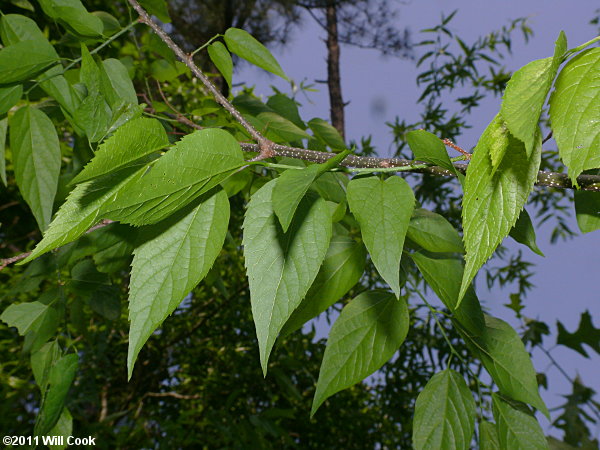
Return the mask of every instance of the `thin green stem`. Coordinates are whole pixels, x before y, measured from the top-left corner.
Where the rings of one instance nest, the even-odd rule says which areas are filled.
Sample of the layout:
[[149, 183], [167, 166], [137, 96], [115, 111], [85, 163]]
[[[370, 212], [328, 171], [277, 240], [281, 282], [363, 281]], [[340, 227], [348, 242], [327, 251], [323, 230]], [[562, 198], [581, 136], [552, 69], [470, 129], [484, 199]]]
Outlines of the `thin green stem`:
[[576, 53], [597, 42], [600, 42], [600, 35], [574, 48], [567, 51], [563, 57], [562, 61], [564, 62], [567, 58]]
[[224, 35], [221, 34], [217, 34], [210, 39], [204, 44], [193, 51], [191, 52], [190, 56], [193, 56], [200, 51], [205, 48], [209, 45], [216, 39]]

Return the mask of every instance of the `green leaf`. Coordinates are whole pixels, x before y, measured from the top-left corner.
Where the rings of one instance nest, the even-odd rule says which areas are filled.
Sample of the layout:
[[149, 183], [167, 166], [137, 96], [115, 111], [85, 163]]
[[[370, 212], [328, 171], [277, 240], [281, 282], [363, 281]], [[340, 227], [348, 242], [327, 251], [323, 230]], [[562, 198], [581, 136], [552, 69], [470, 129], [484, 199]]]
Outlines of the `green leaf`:
[[35, 9], [31, 3], [27, 0], [11, 0], [11, 2], [14, 6], [34, 12], [36, 10]]
[[8, 125], [8, 118], [6, 117], [0, 121], [0, 178], [3, 184], [7, 187], [6, 170], [5, 149], [6, 141], [6, 137]]
[[19, 42], [31, 40], [46, 41], [47, 39], [38, 26], [33, 20], [25, 16], [18, 14], [5, 14], [0, 19], [0, 36], [4, 45], [7, 46], [15, 44]]
[[537, 245], [535, 231], [530, 217], [526, 209], [523, 208], [516, 223], [509, 234], [515, 241], [529, 247], [532, 251], [541, 256], [545, 256], [544, 255]]
[[51, 368], [48, 379], [48, 387], [44, 396], [36, 421], [34, 432], [37, 435], [47, 435], [52, 428], [56, 425], [61, 415], [68, 392], [75, 377], [78, 366], [78, 358], [76, 354], [69, 354], [59, 359]]
[[110, 204], [111, 199], [130, 181], [139, 181], [147, 167], [144, 163], [140, 165], [126, 168], [118, 172], [80, 184], [70, 193], [66, 201], [60, 208], [54, 219], [45, 233], [43, 239], [37, 245], [29, 256], [19, 264], [24, 264], [55, 248], [73, 241], [82, 235], [102, 218], [101, 214], [106, 204]]
[[485, 420], [482, 420], [479, 425], [479, 438], [480, 450], [501, 450], [499, 442], [498, 433], [496, 429], [496, 425], [492, 423]]
[[[110, 58], [102, 61], [102, 67], [108, 78], [108, 81], [112, 90], [116, 95], [119, 101], [136, 105], [138, 104], [137, 95], [134, 86], [128, 73], [127, 69], [123, 63], [117, 59]], [[112, 105], [117, 102], [111, 102]]]
[[313, 118], [307, 123], [315, 136], [329, 146], [333, 150], [342, 150], [346, 149], [346, 145], [338, 130], [326, 121], [319, 118]]
[[[463, 209], [462, 213], [466, 254], [466, 264], [459, 297], [459, 303], [478, 270], [493, 253], [502, 240], [506, 237], [515, 224], [535, 182], [541, 159], [541, 137], [538, 131], [537, 143], [530, 157], [527, 157], [523, 143], [511, 136], [508, 132], [498, 135], [497, 131], [505, 126], [498, 115], [482, 134], [469, 164], [464, 185]], [[509, 157], [503, 158], [497, 170], [493, 169], [490, 153], [492, 147], [497, 148], [501, 146], [509, 149]]]
[[102, 36], [103, 30], [103, 24], [100, 19], [87, 11], [80, 0], [38, 0], [45, 14], [52, 19], [56, 20], [68, 29], [82, 36], [89, 37], [98, 37]]
[[263, 69], [281, 77], [285, 80], [289, 81], [279, 64], [266, 47], [244, 30], [237, 28], [229, 28], [225, 33], [224, 38], [228, 48], [233, 53], [253, 64]]
[[218, 129], [203, 129], [187, 135], [155, 163], [153, 167], [139, 179], [135, 179], [117, 193], [106, 210], [106, 218], [136, 225], [150, 224], [160, 221], [216, 186], [246, 163], [238, 143], [228, 132]]
[[597, 88], [600, 84], [600, 48], [593, 48], [582, 52], [567, 63], [561, 71], [555, 83], [555, 90], [550, 99], [550, 116], [552, 124], [553, 136], [557, 143], [560, 155], [564, 163], [568, 168], [568, 175], [576, 186], [576, 178], [584, 170], [600, 167], [600, 127], [598, 127], [598, 117], [600, 117], [600, 92]]
[[349, 206], [360, 225], [362, 237], [374, 263], [379, 273], [399, 298], [400, 294], [399, 269], [405, 237], [414, 206], [415, 200], [414, 195], [409, 185], [400, 177], [393, 176], [384, 181], [376, 177], [352, 179], [348, 185], [347, 196]]
[[313, 189], [322, 197], [326, 200], [338, 203], [346, 202], [346, 187], [349, 181], [346, 175], [342, 173], [326, 172], [316, 179], [312, 186]]
[[274, 131], [285, 140], [289, 141], [293, 141], [301, 139], [306, 139], [310, 138], [310, 135], [290, 121], [276, 113], [270, 112], [263, 112], [258, 115], [257, 118], [266, 124], [267, 128]]
[[80, 183], [126, 167], [136, 161], [169, 145], [168, 137], [162, 125], [158, 120], [149, 118], [139, 118], [126, 123], [120, 128], [98, 148], [94, 157], [76, 177], [72, 180], [71, 184]]
[[102, 140], [108, 132], [112, 116], [112, 112], [104, 96], [99, 93], [94, 93], [84, 98], [75, 111], [73, 117], [77, 126], [84, 131], [90, 142], [94, 143]]
[[23, 86], [20, 84], [2, 88], [0, 88], [0, 116], [5, 114], [18, 102], [22, 95], [23, 91]]
[[[561, 31], [555, 45], [553, 57], [532, 61], [514, 73], [507, 85], [504, 95], [500, 113], [512, 135], [524, 143], [527, 155], [530, 157], [536, 143], [536, 135], [538, 131], [538, 124], [544, 103], [562, 60], [563, 55], [567, 49], [567, 42], [565, 34]], [[494, 166], [499, 165], [499, 161], [494, 161]]]
[[50, 369], [61, 356], [61, 351], [57, 341], [55, 340], [43, 345], [40, 349], [35, 352], [32, 352], [30, 359], [33, 373], [36, 383], [39, 387], [42, 394], [46, 391]]
[[[54, 98], [68, 115], [72, 116], [75, 112], [81, 102], [81, 95], [66, 79], [62, 74], [64, 69], [59, 65], [53, 67], [40, 76], [40, 85], [48, 95]], [[66, 117], [73, 123], [72, 117]]]
[[24, 336], [31, 331], [36, 331], [36, 327], [45, 319], [46, 315], [56, 315], [56, 310], [51, 304], [47, 304], [37, 301], [17, 304], [12, 304], [7, 308], [4, 311], [0, 317], [1, 320], [11, 327], [16, 327], [19, 333], [19, 335]]
[[447, 308], [451, 311], [458, 322], [473, 335], [480, 335], [485, 330], [485, 319], [477, 296], [472, 286], [467, 291], [463, 301], [459, 308], [456, 307], [460, 283], [463, 273], [463, 267], [460, 259], [438, 254], [426, 254], [422, 252], [410, 253], [410, 255], [426, 281]]
[[451, 369], [447, 369], [434, 375], [417, 397], [413, 425], [413, 444], [415, 449], [446, 449], [450, 450], [459, 449], [469, 449], [474, 430], [475, 416], [475, 401], [466, 383], [461, 375]]
[[5, 84], [11, 84], [29, 80], [55, 63], [59, 61], [59, 57], [53, 47], [45, 40], [36, 39], [23, 41], [7, 46], [0, 50], [0, 85]]
[[306, 296], [287, 321], [281, 331], [281, 336], [286, 336], [300, 328], [307, 322], [317, 316], [343, 297], [360, 279], [363, 274], [366, 263], [366, 250], [363, 244], [358, 242], [346, 235], [334, 235], [331, 240], [330, 245], [322, 265], [315, 279]]
[[243, 242], [245, 261], [249, 281], [252, 309], [259, 345], [261, 364], [266, 375], [268, 358], [277, 336], [294, 310], [305, 296], [315, 278], [327, 252], [332, 231], [330, 211], [324, 199], [305, 196], [300, 203], [287, 233], [283, 233], [273, 210], [273, 191], [277, 181], [271, 180], [252, 196], [247, 209], [243, 227], [244, 231]]
[[281, 224], [284, 233], [287, 231], [292, 220], [295, 212], [300, 202], [319, 173], [319, 166], [315, 164], [299, 170], [293, 169], [289, 169], [283, 172], [277, 180], [272, 196], [273, 209]]
[[121, 313], [120, 294], [119, 290], [116, 286], [110, 285], [109, 286], [103, 285], [98, 288], [97, 290], [93, 291], [88, 301], [89, 306], [93, 311], [109, 320], [115, 320], [119, 318]]
[[591, 191], [583, 191], [575, 190], [574, 200], [576, 216], [578, 225], [582, 233], [588, 233], [600, 229], [600, 193]]
[[539, 394], [535, 371], [529, 355], [525, 348], [523, 343], [518, 334], [509, 324], [497, 318], [485, 314], [486, 329], [478, 337], [458, 328], [472, 352], [479, 358], [490, 375], [499, 388], [501, 393], [515, 400], [528, 403], [549, 417], [547, 408]]
[[498, 394], [492, 394], [494, 418], [497, 424], [498, 440], [501, 448], [506, 449], [538, 449], [543, 450], [548, 448], [547, 440], [539, 424], [531, 412], [525, 407], [521, 405], [513, 405], [503, 399]]
[[456, 229], [442, 216], [438, 214], [422, 208], [414, 209], [407, 232], [407, 237], [427, 251], [446, 253], [463, 253], [464, 249], [462, 241]]
[[296, 101], [283, 94], [276, 94], [268, 98], [266, 105], [281, 116], [287, 119], [304, 131], [306, 129], [306, 125], [301, 119]]
[[311, 416], [315, 414], [320, 405], [330, 396], [357, 383], [377, 370], [394, 355], [406, 337], [410, 320], [405, 298], [396, 299], [393, 294], [385, 291], [365, 291], [345, 306], [331, 329], [320, 370], [316, 391], [311, 410]]
[[73, 435], [72, 431], [73, 427], [73, 419], [71, 414], [68, 409], [64, 407], [58, 420], [54, 427], [48, 432], [48, 435], [53, 436], [62, 436], [62, 445], [48, 445], [50, 450], [64, 450], [67, 446], [67, 442], [68, 437]]
[[211, 60], [219, 71], [227, 83], [231, 91], [232, 86], [233, 66], [231, 55], [223, 43], [218, 41], [208, 46], [208, 53]]
[[10, 143], [16, 181], [25, 200], [31, 209], [41, 230], [45, 230], [51, 218], [54, 198], [56, 193], [61, 164], [61, 154], [59, 142], [56, 130], [51, 120], [41, 110], [26, 106], [19, 109], [10, 119]]
[[140, 0], [139, 2], [148, 13], [157, 17], [161, 22], [166, 23], [170, 23], [171, 19], [169, 15], [168, 10], [167, 2], [164, 0]]
[[588, 354], [581, 344], [587, 345], [599, 354], [600, 354], [600, 329], [594, 327], [589, 311], [586, 311], [581, 314], [580, 322], [577, 330], [573, 333], [569, 333], [561, 322], [557, 321], [558, 334], [557, 341], [557, 345], [563, 345], [572, 349], [583, 355], [584, 357], [589, 358]]
[[189, 292], [205, 277], [221, 250], [227, 231], [230, 215], [228, 198], [224, 191], [219, 189], [192, 209], [184, 211], [158, 224], [143, 228], [140, 233], [140, 239], [144, 242], [135, 249], [132, 265], [129, 299], [129, 315], [130, 323], [128, 358], [128, 377], [131, 377], [135, 361], [140, 350], [149, 337], [175, 309]]
[[408, 144], [415, 156], [416, 160], [427, 162], [444, 168], [458, 175], [459, 173], [452, 163], [445, 146], [441, 140], [435, 135], [424, 130], [417, 130], [406, 133], [406, 139]]

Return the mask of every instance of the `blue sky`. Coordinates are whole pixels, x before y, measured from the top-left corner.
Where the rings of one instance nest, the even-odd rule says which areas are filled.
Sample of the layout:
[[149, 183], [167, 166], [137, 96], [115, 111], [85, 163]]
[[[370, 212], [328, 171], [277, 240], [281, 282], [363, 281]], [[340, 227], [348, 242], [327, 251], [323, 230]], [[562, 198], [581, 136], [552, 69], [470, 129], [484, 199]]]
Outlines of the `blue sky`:
[[[493, 29], [499, 29], [516, 17], [528, 17], [534, 34], [527, 45], [517, 33], [513, 44], [513, 54], [504, 60], [505, 67], [513, 71], [530, 61], [552, 55], [554, 44], [560, 30], [565, 30], [570, 48], [585, 42], [597, 35], [598, 28], [588, 24], [600, 4], [592, 0], [510, 0], [498, 1], [464, 0], [454, 1], [432, 0], [398, 2], [398, 26], [410, 28], [414, 41], [422, 40], [418, 30], [438, 24], [441, 13], [448, 15], [455, 9], [459, 10], [449, 27], [468, 43]], [[414, 81], [418, 72], [413, 61], [381, 56], [375, 51], [341, 46], [341, 74], [344, 100], [350, 102], [346, 109], [346, 132], [348, 139], [357, 139], [370, 134], [381, 156], [387, 156], [393, 136], [385, 123], [398, 116], [409, 121], [418, 119], [419, 108], [415, 104], [420, 92]], [[508, 239], [504, 242], [512, 249], [522, 248], [526, 259], [536, 264], [533, 282], [536, 286], [526, 299], [523, 315], [547, 322], [555, 333], [557, 318], [572, 332], [577, 328], [581, 313], [588, 309], [594, 317], [596, 326], [600, 326], [598, 281], [600, 238], [599, 231], [552, 245], [548, 242], [552, 226], [545, 225], [538, 229], [538, 244], [547, 257], [542, 258]], [[294, 32], [290, 46], [272, 51], [287, 74], [297, 82], [326, 79], [324, 32], [307, 16], [302, 27]], [[578, 373], [585, 384], [600, 392], [600, 358], [590, 350], [591, 359], [587, 359], [568, 349], [556, 348], [552, 353], [573, 377]], [[457, 143], [465, 148], [472, 148], [483, 130], [499, 109], [500, 98], [486, 99], [469, 120], [473, 128], [465, 133]], [[562, 403], [560, 395], [570, 393], [570, 386], [554, 368], [549, 368], [547, 357], [536, 353], [533, 360], [537, 370], [549, 372], [550, 392], [541, 392], [549, 407]], [[246, 65], [234, 77], [234, 82], [245, 81], [256, 86], [256, 94], [271, 95], [270, 84], [286, 92], [291, 91], [286, 83]], [[302, 103], [301, 114], [306, 120], [315, 117], [330, 118], [326, 85], [316, 85], [320, 92], [297, 98]], [[495, 315], [517, 326], [513, 313], [501, 305], [507, 302], [511, 289], [488, 291], [480, 281], [478, 294]], [[546, 339], [546, 347], [551, 347], [555, 336]], [[551, 140], [543, 148], [556, 149]], [[573, 229], [578, 230], [574, 218], [570, 223]], [[375, 114], [375, 104], [383, 111]]]

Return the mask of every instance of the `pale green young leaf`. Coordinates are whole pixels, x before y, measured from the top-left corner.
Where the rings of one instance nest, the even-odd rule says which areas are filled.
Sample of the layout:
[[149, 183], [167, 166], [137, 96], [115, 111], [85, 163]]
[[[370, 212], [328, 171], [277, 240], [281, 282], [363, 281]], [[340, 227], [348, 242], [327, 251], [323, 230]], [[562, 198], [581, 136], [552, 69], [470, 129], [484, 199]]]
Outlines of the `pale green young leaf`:
[[406, 337], [409, 325], [409, 316], [407, 304], [404, 298], [397, 299], [392, 293], [385, 291], [365, 291], [345, 306], [331, 329], [320, 370], [317, 386], [311, 410], [311, 416], [315, 414], [320, 405], [330, 396], [359, 382], [377, 370], [394, 355]]
[[103, 32], [103, 25], [101, 19], [88, 12], [80, 0], [38, 0], [42, 9], [47, 16], [57, 21], [63, 25], [68, 29], [82, 36], [89, 37], [100, 37]]
[[262, 112], [256, 117], [266, 124], [267, 128], [274, 131], [285, 140], [292, 141], [310, 138], [310, 135], [290, 121], [276, 113], [270, 112]]
[[498, 433], [496, 429], [496, 424], [483, 420], [479, 424], [479, 440], [480, 450], [501, 450], [498, 437]]
[[35, 381], [39, 388], [42, 394], [44, 394], [47, 386], [49, 373], [51, 368], [58, 359], [60, 359], [61, 353], [60, 347], [57, 341], [53, 340], [45, 344], [38, 350], [30, 355], [31, 366]]
[[406, 138], [409, 146], [414, 154], [416, 160], [427, 162], [445, 168], [458, 175], [459, 173], [452, 163], [445, 146], [441, 140], [435, 135], [424, 130], [415, 130], [407, 133]]
[[272, 55], [269, 50], [247, 32], [238, 28], [229, 28], [225, 33], [224, 38], [228, 48], [231, 52], [246, 60], [251, 63], [280, 77], [289, 82], [289, 80], [274, 57]]
[[168, 138], [164, 128], [158, 120], [151, 118], [139, 118], [128, 122], [122, 126], [108, 139], [100, 145], [93, 158], [70, 183], [74, 184], [83, 182], [123, 168], [140, 159], [169, 145]]
[[217, 41], [208, 46], [208, 53], [211, 60], [219, 71], [227, 83], [230, 89], [232, 88], [233, 62], [229, 52], [223, 43]]
[[550, 99], [550, 116], [552, 125], [553, 135], [557, 143], [560, 156], [568, 169], [568, 174], [574, 184], [578, 175], [585, 170], [600, 167], [600, 128], [597, 121], [600, 116], [600, 91], [598, 87], [600, 83], [600, 48], [596, 47], [582, 52], [569, 61], [561, 71], [555, 83], [555, 89]]
[[18, 102], [22, 95], [23, 91], [23, 84], [16, 84], [18, 85], [8, 86], [4, 88], [0, 88], [0, 116], [5, 114]]
[[535, 231], [530, 217], [526, 209], [523, 208], [516, 223], [509, 233], [509, 236], [519, 243], [527, 246], [535, 253], [543, 257], [544, 255], [537, 245]]
[[77, 355], [72, 353], [62, 357], [51, 367], [48, 378], [48, 386], [42, 401], [33, 432], [37, 435], [47, 435], [52, 428], [56, 425], [61, 415], [68, 392], [75, 377], [78, 366], [78, 359]]
[[306, 296], [287, 321], [281, 331], [282, 336], [288, 335], [300, 328], [307, 322], [317, 316], [343, 297], [360, 279], [363, 274], [366, 263], [366, 250], [363, 244], [358, 242], [346, 235], [334, 235], [331, 240], [330, 245], [322, 265], [315, 279]]
[[51, 120], [41, 110], [28, 106], [19, 109], [10, 119], [10, 144], [16, 181], [20, 191], [32, 211], [41, 230], [45, 230], [51, 218], [54, 199], [56, 193], [61, 164], [61, 154], [59, 142], [56, 130]]
[[336, 128], [335, 128], [328, 122], [319, 118], [313, 118], [307, 123], [309, 127], [313, 132], [313, 134], [327, 145], [333, 150], [342, 150], [346, 149], [346, 144]]
[[228, 132], [218, 129], [203, 129], [186, 136], [156, 162], [143, 177], [130, 183], [117, 193], [104, 211], [106, 218], [136, 225], [142, 225], [155, 223], [165, 218], [177, 210], [185, 206], [220, 183], [246, 163], [238, 143]]
[[482, 333], [485, 327], [485, 321], [479, 301], [473, 287], [469, 287], [459, 308], [456, 307], [460, 283], [463, 273], [463, 265], [460, 259], [440, 254], [427, 254], [423, 252], [410, 253], [410, 255], [426, 281], [447, 308], [451, 311], [458, 322], [473, 335], [478, 335]]
[[18, 14], [5, 14], [0, 19], [0, 36], [5, 47], [22, 41], [33, 40], [46, 40], [46, 38], [36, 23], [31, 19], [25, 16]]
[[545, 450], [549, 448], [546, 438], [542, 429], [533, 414], [525, 406], [516, 404], [514, 405], [501, 398], [497, 393], [492, 394], [493, 413], [497, 424], [496, 426], [500, 448], [507, 449], [534, 449]]
[[8, 126], [8, 118], [6, 117], [0, 121], [0, 179], [5, 186], [7, 186], [6, 171], [5, 149], [6, 143], [6, 137]]
[[441, 450], [469, 449], [474, 430], [475, 418], [475, 400], [462, 376], [449, 368], [434, 375], [417, 397], [414, 416], [412, 437], [414, 448], [418, 450], [432, 449]]
[[128, 356], [127, 361], [129, 378], [131, 376], [135, 361], [140, 350], [149, 337], [175, 309], [189, 292], [205, 277], [221, 250], [226, 234], [230, 216], [229, 203], [226, 193], [220, 189], [203, 200], [195, 207], [181, 212], [158, 224], [146, 227], [141, 230], [139, 237], [142, 242], [134, 251], [129, 290], [129, 317], [130, 323]]
[[8, 326], [17, 328], [19, 335], [24, 336], [31, 331], [35, 331], [37, 325], [42, 321], [43, 321], [46, 315], [56, 315], [56, 310], [51, 304], [47, 304], [37, 301], [25, 303], [15, 304], [9, 305], [0, 316], [0, 320], [6, 323]]
[[[462, 214], [466, 255], [466, 264], [458, 300], [459, 303], [478, 270], [493, 253], [502, 240], [506, 237], [515, 224], [535, 182], [541, 159], [541, 138], [538, 130], [536, 145], [530, 157], [527, 156], [523, 143], [513, 137], [509, 133], [498, 136], [496, 131], [503, 126], [502, 120], [497, 116], [486, 129], [480, 138], [469, 165], [464, 185], [463, 209]], [[509, 151], [495, 172], [490, 158], [490, 147], [499, 145], [507, 147]]]
[[[121, 102], [137, 105], [138, 103], [137, 95], [132, 81], [124, 64], [117, 59], [111, 58], [102, 61], [102, 65], [103, 73], [107, 75], [107, 80], [110, 90], [115, 93], [116, 99], [110, 102], [114, 104]], [[108, 90], [108, 86], [104, 89]]]
[[497, 318], [484, 314], [486, 325], [484, 332], [477, 336], [458, 328], [470, 349], [482, 362], [484, 366], [498, 387], [501, 393], [515, 400], [530, 404], [549, 417], [548, 409], [539, 394], [536, 373], [529, 354], [517, 332], [507, 323]]
[[[565, 34], [561, 31], [555, 45], [554, 55], [548, 58], [532, 61], [515, 72], [508, 83], [504, 94], [500, 113], [512, 135], [524, 143], [527, 155], [530, 156], [535, 146], [539, 119], [547, 96], [562, 60], [563, 55], [567, 49], [567, 42]], [[493, 160], [494, 166], [500, 163]]]
[[582, 233], [588, 233], [600, 229], [600, 193], [591, 191], [583, 191], [575, 190], [574, 200], [576, 216], [578, 225]]
[[414, 206], [415, 200], [412, 190], [406, 181], [399, 177], [393, 176], [384, 181], [376, 177], [352, 179], [348, 185], [347, 196], [349, 206], [360, 225], [362, 237], [374, 263], [379, 273], [398, 297], [400, 296], [399, 269], [405, 237]]
[[147, 168], [144, 163], [133, 167], [129, 167], [107, 176], [80, 184], [73, 189], [59, 210], [49, 227], [45, 232], [43, 238], [37, 245], [29, 256], [19, 264], [24, 264], [59, 246], [64, 245], [75, 240], [85, 233], [89, 228], [97, 223], [102, 217], [101, 213], [106, 204], [110, 204], [112, 198], [132, 179], [139, 181]]
[[277, 94], [270, 96], [266, 104], [266, 105], [281, 116], [289, 120], [302, 130], [306, 130], [306, 124], [302, 120], [299, 113], [297, 102], [288, 96], [281, 94]]
[[427, 251], [446, 253], [463, 253], [464, 251], [462, 240], [456, 229], [442, 216], [438, 214], [422, 208], [414, 209], [407, 232], [407, 237]]
[[263, 373], [266, 374], [268, 359], [276, 338], [284, 325], [306, 294], [316, 277], [327, 251], [332, 232], [331, 215], [324, 199], [305, 196], [301, 201], [287, 233], [283, 233], [273, 210], [273, 191], [277, 181], [271, 180], [252, 196], [247, 209], [243, 226], [244, 231], [243, 242], [245, 261], [249, 283], [253, 317], [255, 324]]
[[273, 209], [278, 218], [284, 233], [287, 231], [292, 220], [295, 212], [300, 202], [319, 173], [319, 166], [315, 164], [302, 169], [289, 169], [285, 171], [277, 178], [277, 182], [272, 195]]
[[52, 46], [45, 40], [36, 39], [32, 40], [21, 41], [5, 47], [0, 50], [0, 85], [7, 84], [11, 84], [29, 80], [41, 72], [59, 61], [58, 55]]

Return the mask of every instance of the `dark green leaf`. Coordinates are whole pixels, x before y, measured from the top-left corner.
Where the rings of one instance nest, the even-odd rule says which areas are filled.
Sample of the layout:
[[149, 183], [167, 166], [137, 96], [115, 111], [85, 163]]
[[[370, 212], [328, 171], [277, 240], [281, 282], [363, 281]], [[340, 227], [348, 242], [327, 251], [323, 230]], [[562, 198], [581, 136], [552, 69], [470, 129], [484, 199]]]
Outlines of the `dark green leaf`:
[[34, 431], [36, 435], [47, 435], [50, 430], [56, 425], [61, 415], [68, 392], [75, 377], [78, 366], [78, 358], [76, 354], [69, 354], [61, 358], [54, 364], [50, 370], [48, 378], [48, 387], [44, 396], [36, 421]]
[[298, 127], [292, 122], [288, 120], [276, 113], [270, 112], [262, 112], [256, 117], [266, 125], [267, 129], [274, 131], [285, 140], [292, 141], [304, 139], [308, 139], [310, 136], [302, 129]]
[[302, 120], [299, 114], [298, 107], [296, 101], [283, 94], [276, 94], [268, 98], [267, 106], [280, 115], [293, 123], [302, 130], [306, 130], [306, 124]]
[[149, 14], [156, 16], [161, 22], [166, 23], [170, 23], [171, 19], [168, 12], [168, 6], [166, 0], [140, 0], [139, 2]]
[[335, 128], [325, 120], [318, 118], [313, 118], [307, 123], [309, 127], [313, 132], [313, 134], [327, 145], [333, 150], [342, 150], [346, 149], [346, 144], [336, 128]]
[[31, 331], [36, 331], [36, 329], [44, 319], [46, 315], [51, 315], [56, 316], [56, 311], [52, 304], [47, 304], [37, 301], [32, 302], [16, 304], [11, 304], [0, 316], [0, 320], [1, 320], [11, 327], [16, 327], [20, 335], [24, 336]]
[[556, 140], [561, 158], [568, 169], [569, 176], [575, 185], [576, 178], [584, 170], [600, 167], [600, 127], [598, 127], [598, 117], [600, 117], [600, 95], [597, 88], [600, 84], [600, 48], [592, 48], [580, 53], [566, 64], [561, 71], [555, 83], [555, 90], [550, 99], [550, 116], [552, 123], [553, 136]]
[[30, 359], [34, 378], [43, 395], [46, 391], [50, 369], [61, 356], [61, 351], [57, 341], [52, 341], [45, 344], [38, 350], [32, 353]]
[[458, 175], [459, 173], [452, 163], [445, 146], [437, 136], [424, 130], [415, 130], [406, 134], [407, 143], [413, 152], [416, 160], [427, 162], [444, 168]]
[[[534, 148], [538, 131], [538, 124], [543, 106], [564, 54], [567, 49], [566, 35], [561, 31], [556, 43], [553, 57], [532, 61], [514, 73], [507, 85], [504, 95], [500, 113], [512, 135], [524, 143], [527, 155], [530, 156]], [[496, 168], [500, 161], [493, 161]]]
[[530, 217], [526, 209], [523, 208], [516, 223], [508, 235], [518, 242], [529, 247], [532, 251], [541, 256], [545, 256], [538, 247], [536, 241], [535, 229], [534, 228]]
[[0, 50], [0, 85], [5, 84], [11, 84], [28, 80], [32, 78], [58, 61], [59, 57], [53, 47], [49, 44], [47, 40], [31, 40], [23, 41], [7, 46]]
[[414, 206], [415, 201], [413, 192], [409, 185], [400, 177], [393, 176], [384, 181], [376, 177], [360, 178], [351, 180], [348, 186], [347, 197], [350, 209], [361, 226], [361, 234], [375, 266], [382, 277], [390, 286], [396, 295], [400, 297], [399, 269], [405, 237]]
[[317, 276], [306, 296], [287, 321], [281, 331], [282, 336], [288, 335], [300, 328], [307, 322], [317, 316], [343, 297], [359, 280], [364, 271], [366, 260], [366, 250], [363, 244], [357, 242], [353, 239], [346, 235], [334, 235], [331, 240], [330, 246]]
[[138, 104], [137, 95], [134, 86], [128, 73], [127, 69], [123, 63], [117, 59], [110, 58], [102, 61], [102, 67], [104, 72], [108, 78], [108, 82], [112, 91], [116, 94], [116, 99], [111, 101], [111, 104], [117, 104], [119, 101], [136, 105]]
[[211, 60], [219, 71], [227, 83], [230, 89], [232, 88], [233, 64], [231, 56], [225, 45], [218, 41], [211, 44], [208, 48], [208, 53]]
[[235, 171], [246, 164], [238, 142], [226, 131], [218, 129], [204, 129], [187, 135], [155, 163], [150, 170], [139, 179], [133, 180], [114, 196], [112, 203], [105, 210], [104, 217], [135, 225], [141, 225], [155, 223], [165, 218], [219, 184]]
[[413, 444], [415, 449], [446, 449], [450, 450], [461, 449], [469, 449], [474, 430], [475, 416], [475, 400], [462, 376], [449, 368], [434, 375], [417, 397], [413, 425]]
[[52, 19], [56, 20], [70, 30], [82, 36], [91, 37], [100, 37], [103, 32], [103, 25], [101, 20], [87, 11], [80, 0], [38, 0], [45, 14]]
[[3, 184], [7, 187], [6, 170], [5, 150], [6, 142], [6, 137], [8, 126], [8, 118], [6, 117], [0, 120], [0, 178]]
[[228, 198], [224, 191], [219, 189], [192, 209], [183, 211], [164, 222], [143, 228], [140, 233], [140, 239], [143, 243], [135, 249], [132, 265], [129, 299], [129, 317], [130, 323], [128, 359], [128, 376], [131, 377], [135, 361], [140, 350], [149, 337], [175, 309], [189, 292], [205, 277], [221, 250], [227, 230], [230, 212]]
[[[459, 303], [479, 269], [493, 253], [502, 240], [506, 237], [515, 224], [536, 180], [541, 158], [541, 139], [539, 131], [536, 145], [530, 157], [527, 157], [523, 143], [507, 133], [498, 133], [498, 131], [505, 128], [501, 119], [497, 116], [486, 129], [480, 138], [468, 168], [464, 186], [463, 209], [462, 213], [466, 254], [466, 264], [459, 297]], [[492, 147], [509, 149], [510, 157], [503, 158], [498, 168], [494, 170], [490, 155]]]
[[16, 85], [3, 88], [0, 88], [0, 116], [5, 114], [18, 102], [22, 95], [23, 91], [23, 86], [20, 84]]
[[0, 36], [4, 46], [12, 45], [22, 41], [33, 40], [46, 41], [46, 38], [36, 23], [31, 19], [22, 15], [16, 14], [5, 14], [0, 19]]
[[588, 233], [600, 229], [600, 193], [591, 191], [583, 191], [575, 190], [574, 200], [576, 216], [578, 225], [582, 233]]
[[497, 424], [498, 439], [501, 449], [535, 449], [543, 450], [548, 449], [548, 445], [542, 429], [532, 413], [525, 407], [517, 404], [513, 405], [503, 399], [498, 395], [494, 393], [492, 396], [494, 417]]
[[[55, 66], [50, 69], [40, 76], [40, 86], [45, 90], [47, 94], [54, 98], [68, 115], [72, 116], [80, 104], [82, 96], [66, 79], [62, 74], [63, 70], [62, 66]], [[72, 118], [68, 117], [71, 122], [73, 122]]]
[[407, 237], [427, 251], [445, 253], [463, 253], [464, 251], [462, 240], [457, 231], [443, 216], [422, 208], [414, 209], [407, 232]]
[[331, 236], [331, 215], [324, 199], [305, 196], [301, 201], [287, 233], [283, 233], [274, 213], [272, 198], [276, 180], [271, 180], [252, 196], [248, 206], [243, 226], [244, 230], [243, 242], [245, 261], [249, 282], [253, 317], [255, 323], [263, 372], [266, 375], [268, 359], [276, 338], [284, 325], [309, 290], [325, 257]]
[[57, 132], [51, 120], [40, 110], [26, 106], [19, 109], [10, 119], [10, 143], [16, 181], [25, 200], [31, 209], [41, 230], [45, 230], [51, 218], [54, 199], [57, 189], [61, 163], [61, 154]]
[[233, 53], [253, 64], [259, 67], [283, 78], [284, 80], [289, 81], [279, 64], [266, 47], [244, 30], [237, 28], [229, 28], [225, 33], [224, 38], [228, 48]]
[[321, 367], [311, 410], [311, 417], [328, 397], [360, 381], [377, 370], [394, 355], [406, 337], [409, 325], [409, 314], [405, 298], [397, 299], [392, 293], [384, 291], [366, 291], [355, 298], [345, 307], [331, 329]]
[[144, 157], [169, 145], [168, 137], [161, 123], [157, 119], [139, 118], [128, 122], [117, 130], [114, 135], [104, 142], [97, 150], [94, 157], [85, 167], [71, 182], [72, 184], [84, 182], [123, 168]]
[[586, 311], [581, 314], [580, 322], [578, 328], [575, 332], [571, 333], [568, 332], [560, 321], [557, 321], [558, 335], [557, 340], [557, 344], [566, 346], [578, 352], [589, 359], [589, 355], [583, 347], [582, 344], [586, 344], [600, 355], [600, 329], [594, 327], [589, 311]]
[[84, 131], [90, 142], [97, 142], [104, 138], [108, 132], [112, 116], [112, 112], [104, 96], [99, 93], [94, 93], [84, 98], [74, 113], [74, 119], [77, 125]]
[[319, 171], [318, 165], [312, 165], [302, 169], [289, 169], [283, 172], [281, 176], [277, 179], [277, 183], [273, 191], [272, 197], [273, 209], [278, 218], [284, 233], [287, 231], [292, 220], [295, 212], [300, 202], [317, 176]]

